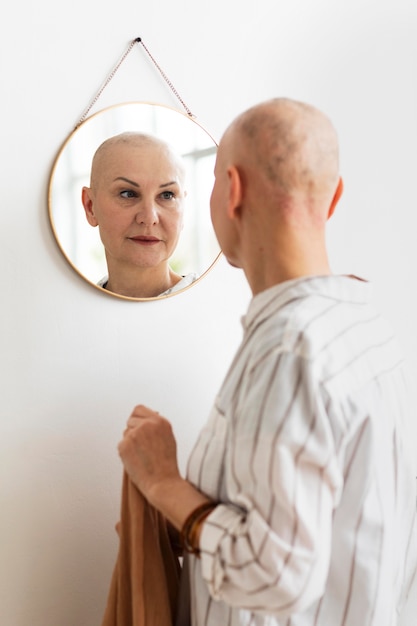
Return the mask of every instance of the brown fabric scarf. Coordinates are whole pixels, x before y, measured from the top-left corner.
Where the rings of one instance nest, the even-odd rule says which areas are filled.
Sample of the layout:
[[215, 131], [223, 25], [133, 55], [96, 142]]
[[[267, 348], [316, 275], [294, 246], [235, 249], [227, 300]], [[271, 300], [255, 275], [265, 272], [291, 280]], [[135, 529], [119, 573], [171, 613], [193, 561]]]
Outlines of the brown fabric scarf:
[[148, 504], [139, 491], [130, 480], [125, 472], [123, 478], [121, 509], [121, 518], [118, 528], [120, 541], [118, 555], [111, 582], [102, 626], [173, 626], [175, 619], [179, 586], [180, 566], [170, 542], [166, 521], [161, 514]]

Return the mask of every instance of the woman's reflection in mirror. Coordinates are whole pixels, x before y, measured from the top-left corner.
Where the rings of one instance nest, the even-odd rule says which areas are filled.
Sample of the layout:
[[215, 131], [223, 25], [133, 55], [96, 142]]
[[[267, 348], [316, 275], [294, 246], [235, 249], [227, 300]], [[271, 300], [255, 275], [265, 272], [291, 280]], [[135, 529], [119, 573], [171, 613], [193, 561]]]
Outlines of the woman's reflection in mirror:
[[185, 167], [181, 157], [165, 142], [151, 135], [135, 132], [125, 132], [107, 139], [99, 147], [93, 156], [90, 179], [90, 187], [82, 187], [82, 201], [89, 224], [98, 228], [105, 251], [108, 273], [98, 284], [105, 289], [127, 297], [138, 298], [148, 298], [166, 295], [190, 285], [197, 277], [194, 273], [182, 277], [170, 267], [169, 260], [175, 250], [183, 225], [183, 216], [186, 193], [185, 186]]

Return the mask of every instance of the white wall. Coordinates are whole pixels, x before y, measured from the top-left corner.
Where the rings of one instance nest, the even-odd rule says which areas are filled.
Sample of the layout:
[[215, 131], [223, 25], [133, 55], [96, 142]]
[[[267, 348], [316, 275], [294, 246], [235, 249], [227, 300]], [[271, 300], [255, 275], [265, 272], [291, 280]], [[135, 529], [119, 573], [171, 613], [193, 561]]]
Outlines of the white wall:
[[[318, 105], [332, 117], [340, 133], [346, 193], [328, 229], [334, 271], [354, 272], [373, 280], [380, 307], [391, 319], [403, 343], [413, 376], [417, 375], [416, 294], [414, 271], [417, 265], [415, 180], [417, 168], [417, 5], [414, 0], [228, 0], [195, 1], [73, 0], [67, 3], [25, 0], [9, 4], [0, 24], [1, 65], [0, 140], [1, 195], [0, 262], [2, 281], [0, 319], [1, 396], [0, 411], [0, 626], [97, 626], [100, 622], [117, 546], [114, 526], [118, 516], [121, 467], [115, 450], [131, 408], [138, 402], [149, 404], [172, 419], [178, 438], [182, 465], [241, 336], [239, 322], [250, 296], [242, 276], [222, 260], [206, 279], [185, 293], [163, 302], [132, 303], [103, 296], [73, 273], [59, 253], [48, 226], [46, 199], [49, 172], [58, 149], [130, 41], [140, 35], [200, 122], [217, 139], [234, 115], [256, 102], [277, 95], [289, 95]], [[136, 51], [121, 69], [100, 104], [128, 99], [152, 100], [176, 106], [175, 100], [144, 55]], [[402, 625], [415, 626], [417, 606], [416, 586]]]

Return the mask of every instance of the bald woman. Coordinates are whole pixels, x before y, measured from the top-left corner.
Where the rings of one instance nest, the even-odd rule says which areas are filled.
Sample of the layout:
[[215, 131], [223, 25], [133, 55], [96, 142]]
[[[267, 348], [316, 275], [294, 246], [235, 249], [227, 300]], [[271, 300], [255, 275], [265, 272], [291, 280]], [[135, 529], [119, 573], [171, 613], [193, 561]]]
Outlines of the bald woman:
[[192, 626], [395, 626], [410, 588], [417, 560], [415, 457], [402, 354], [391, 329], [371, 304], [371, 284], [354, 276], [332, 274], [326, 249], [325, 228], [343, 189], [339, 171], [337, 135], [328, 117], [310, 105], [287, 99], [276, 99], [258, 105], [241, 114], [227, 129], [219, 145], [211, 203], [212, 220], [221, 247], [230, 264], [243, 269], [253, 295], [243, 322], [243, 340], [216, 398], [211, 413], [191, 453], [184, 479], [178, 471], [175, 442], [169, 421], [154, 410], [140, 404], [134, 408], [118, 448], [126, 472], [149, 501], [181, 532], [190, 587]]
[[140, 133], [126, 132], [110, 138], [100, 145], [93, 158], [89, 187], [82, 188], [82, 200], [88, 222], [91, 226], [99, 228], [100, 237], [104, 246], [109, 275], [100, 283], [103, 288], [124, 296], [136, 298], [148, 298], [167, 294], [184, 287], [193, 280], [194, 276], [183, 277], [173, 271], [169, 264], [169, 260], [175, 250], [183, 225], [184, 200], [186, 195], [185, 186], [185, 167], [180, 157], [164, 142], [155, 137]]

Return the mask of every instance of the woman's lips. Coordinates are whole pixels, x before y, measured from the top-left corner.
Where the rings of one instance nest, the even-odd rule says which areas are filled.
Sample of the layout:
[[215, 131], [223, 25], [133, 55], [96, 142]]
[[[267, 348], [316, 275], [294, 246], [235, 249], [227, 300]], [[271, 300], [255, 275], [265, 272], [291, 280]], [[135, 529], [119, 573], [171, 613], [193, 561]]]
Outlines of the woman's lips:
[[143, 245], [147, 245], [149, 246], [154, 245], [160, 242], [160, 239], [150, 236], [136, 236], [134, 237], [130, 237], [129, 239], [134, 242]]

